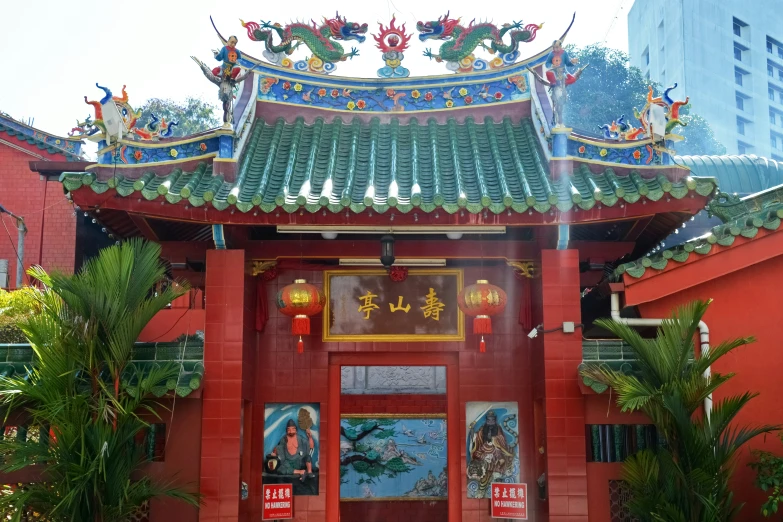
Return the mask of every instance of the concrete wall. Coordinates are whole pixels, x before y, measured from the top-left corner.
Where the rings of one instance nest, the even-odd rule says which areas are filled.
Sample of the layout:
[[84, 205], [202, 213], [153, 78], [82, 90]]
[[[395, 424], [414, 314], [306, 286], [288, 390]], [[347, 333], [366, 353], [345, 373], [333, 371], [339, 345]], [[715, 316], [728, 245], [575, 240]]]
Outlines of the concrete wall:
[[[770, 85], [779, 88], [783, 94], [783, 83], [776, 73], [774, 79], [767, 76], [768, 59], [783, 67], [783, 61], [774, 47], [772, 55], [766, 51], [766, 42], [769, 35], [783, 44], [783, 11], [778, 0], [727, 0], [719, 2], [704, 0], [637, 0], [628, 14], [629, 50], [632, 65], [638, 67], [654, 81], [667, 85], [678, 83], [677, 97], [690, 96], [694, 112], [706, 118], [729, 154], [738, 154], [738, 139], [751, 146], [745, 152], [783, 160], [783, 142], [776, 151], [770, 147], [770, 130], [783, 135], [783, 119], [771, 127], [769, 116], [770, 107], [783, 111], [783, 100], [777, 94], [774, 102], [769, 100], [767, 92]], [[733, 34], [733, 21], [735, 17], [746, 24], [739, 37]], [[736, 85], [734, 76], [735, 66], [745, 71], [743, 86]], [[740, 62], [734, 58], [734, 42], [746, 48]], [[737, 116], [747, 121], [744, 136], [737, 133]], [[735, 98], [737, 92], [746, 97], [743, 110], [736, 109]], [[645, 49], [649, 49], [649, 65], [644, 57]]]

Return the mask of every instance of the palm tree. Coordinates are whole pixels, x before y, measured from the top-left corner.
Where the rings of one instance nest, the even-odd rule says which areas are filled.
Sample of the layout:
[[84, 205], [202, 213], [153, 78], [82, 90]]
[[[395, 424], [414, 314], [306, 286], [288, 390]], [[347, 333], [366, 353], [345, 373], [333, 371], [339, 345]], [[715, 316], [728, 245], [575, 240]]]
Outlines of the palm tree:
[[190, 289], [185, 282], [166, 282], [159, 246], [139, 240], [131, 240], [121, 245], [104, 249], [76, 275], [48, 274], [40, 267], [31, 268], [28, 273], [45, 287], [39, 295], [41, 312], [25, 320], [19, 325], [32, 346], [36, 361], [23, 377], [0, 378], [0, 403], [7, 413], [21, 414], [39, 433], [38, 440], [17, 440], [6, 437], [0, 440], [0, 471], [9, 472], [37, 465], [41, 472], [41, 481], [0, 496], [0, 512], [13, 513], [12, 520], [19, 521], [25, 509], [32, 509], [47, 521], [97, 522], [124, 521], [140, 506], [155, 496], [169, 496], [197, 506], [197, 498], [169, 484], [158, 483], [135, 473], [144, 460], [143, 450], [134, 440], [148, 425], [139, 414], [154, 415], [162, 407], [151, 398], [150, 390], [177, 376], [178, 366], [160, 366], [142, 374], [130, 364], [133, 346], [142, 330], [155, 314]]
[[741, 446], [757, 435], [778, 430], [780, 426], [745, 427], [731, 424], [744, 406], [758, 394], [748, 392], [735, 396], [727, 396], [715, 402], [709, 417], [704, 415], [701, 406], [706, 398], [732, 377], [734, 373], [704, 375], [705, 371], [730, 351], [755, 341], [751, 336], [723, 342], [700, 354], [695, 351], [694, 341], [700, 323], [709, 306], [709, 302], [696, 301], [679, 308], [658, 329], [656, 339], [643, 339], [638, 332], [626, 325], [603, 319], [595, 322], [628, 343], [637, 357], [638, 372], [627, 375], [599, 365], [589, 365], [581, 374], [608, 385], [617, 395], [617, 403], [624, 412], [641, 411], [650, 418], [665, 443], [657, 448], [642, 450], [624, 461], [623, 477], [632, 492], [631, 511], [641, 522], [726, 522], [734, 519], [743, 505], [735, 505], [728, 483], [733, 470], [734, 457]]

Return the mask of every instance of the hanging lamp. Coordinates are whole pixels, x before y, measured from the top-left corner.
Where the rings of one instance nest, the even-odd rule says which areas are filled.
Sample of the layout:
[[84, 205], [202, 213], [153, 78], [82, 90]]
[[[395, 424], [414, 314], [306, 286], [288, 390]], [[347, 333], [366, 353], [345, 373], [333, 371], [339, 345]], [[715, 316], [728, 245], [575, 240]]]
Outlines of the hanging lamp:
[[286, 286], [277, 293], [276, 306], [281, 313], [292, 318], [292, 334], [300, 336], [297, 346], [298, 353], [302, 353], [304, 346], [302, 335], [310, 335], [310, 316], [316, 315], [322, 311], [325, 301], [324, 296], [316, 286], [307, 283], [305, 279], [297, 279], [291, 284]]
[[475, 284], [465, 287], [458, 295], [457, 304], [461, 311], [467, 315], [473, 317], [473, 334], [481, 335], [480, 348], [481, 353], [487, 351], [484, 336], [492, 334], [491, 316], [502, 313], [507, 303], [507, 296], [504, 290], [490, 283], [486, 280], [478, 280]]

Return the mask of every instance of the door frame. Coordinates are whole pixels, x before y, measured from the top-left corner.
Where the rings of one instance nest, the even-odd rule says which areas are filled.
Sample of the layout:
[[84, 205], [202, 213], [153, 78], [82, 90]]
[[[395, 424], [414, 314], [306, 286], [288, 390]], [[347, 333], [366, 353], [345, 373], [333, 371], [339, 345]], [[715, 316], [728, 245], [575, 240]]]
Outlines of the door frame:
[[459, 361], [458, 352], [423, 353], [409, 352], [340, 352], [330, 353], [328, 376], [326, 479], [326, 522], [338, 522], [340, 506], [340, 454], [339, 450], [340, 428], [341, 366], [446, 366], [447, 429], [448, 522], [460, 522], [462, 517], [462, 483], [460, 406], [459, 397]]

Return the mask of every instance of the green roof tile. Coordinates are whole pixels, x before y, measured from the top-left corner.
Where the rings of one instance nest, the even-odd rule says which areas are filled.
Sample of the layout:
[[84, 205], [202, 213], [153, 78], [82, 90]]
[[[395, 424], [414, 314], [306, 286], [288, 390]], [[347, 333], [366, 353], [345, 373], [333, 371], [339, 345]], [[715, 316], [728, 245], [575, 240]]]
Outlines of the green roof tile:
[[395, 119], [383, 124], [376, 118], [367, 124], [355, 119], [349, 123], [337, 118], [328, 123], [321, 119], [307, 125], [302, 117], [293, 122], [257, 120], [240, 164], [235, 182], [227, 182], [220, 176], [213, 177], [212, 167], [202, 163], [190, 172], [176, 168], [163, 176], [148, 172], [129, 180], [122, 176], [98, 182], [92, 174], [67, 173], [62, 177], [65, 188], [72, 191], [87, 186], [99, 193], [115, 187], [118, 194], [177, 203], [184, 200], [195, 207], [210, 205], [221, 211], [231, 206], [244, 213], [257, 209], [266, 213], [282, 209], [287, 212], [328, 210], [332, 212], [373, 210], [381, 213], [393, 208], [406, 214], [415, 208], [429, 213], [439, 208], [451, 214], [463, 210], [473, 213], [535, 210], [544, 213], [555, 207], [564, 212], [576, 207], [587, 210], [599, 203], [610, 207], [622, 201], [633, 204], [643, 196], [655, 201], [667, 194], [679, 200], [691, 190], [708, 195], [716, 188], [712, 181], [689, 179], [674, 183], [660, 175], [646, 179], [637, 170], [626, 176], [617, 175], [610, 169], [594, 175], [584, 163], [572, 175], [553, 180], [530, 119], [515, 123], [509, 116], [497, 123], [488, 117], [482, 123], [468, 117], [463, 124], [451, 119], [441, 125], [433, 118], [422, 124], [413, 118], [405, 125]]
[[771, 232], [779, 229], [783, 215], [783, 184], [764, 191], [741, 198], [723, 193], [719, 194], [708, 204], [707, 209], [710, 213], [719, 217], [724, 223], [713, 227], [707, 234], [653, 255], [646, 256], [636, 261], [621, 265], [615, 270], [614, 278], [618, 280], [626, 273], [633, 278], [641, 278], [648, 268], [663, 270], [668, 266], [670, 261], [685, 263], [693, 254], [706, 255], [713, 251], [713, 246], [722, 247], [731, 247], [739, 235], [750, 240], [757, 236], [760, 228]]

